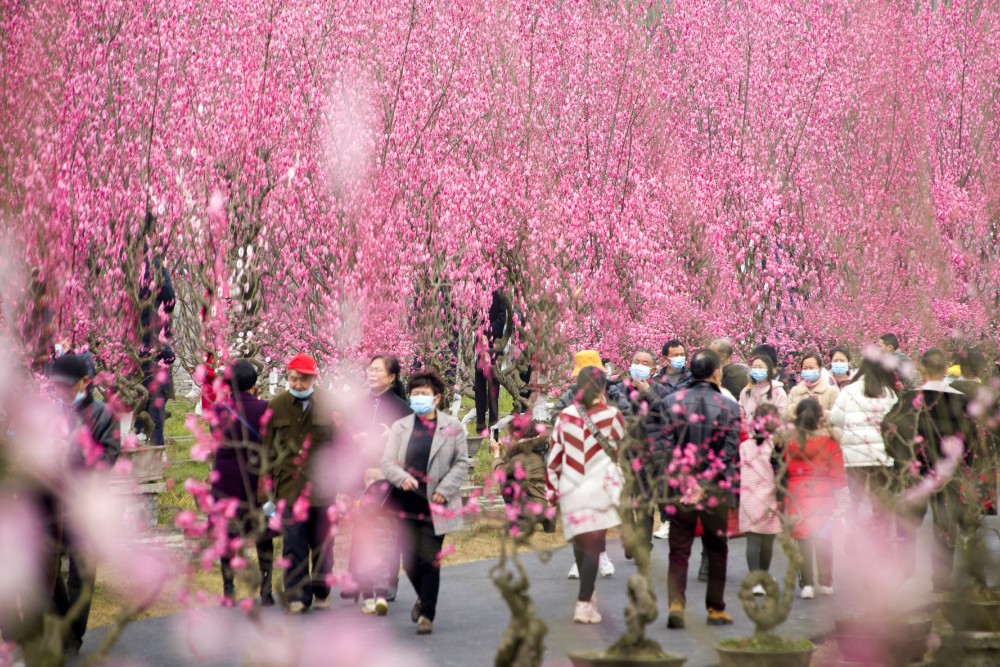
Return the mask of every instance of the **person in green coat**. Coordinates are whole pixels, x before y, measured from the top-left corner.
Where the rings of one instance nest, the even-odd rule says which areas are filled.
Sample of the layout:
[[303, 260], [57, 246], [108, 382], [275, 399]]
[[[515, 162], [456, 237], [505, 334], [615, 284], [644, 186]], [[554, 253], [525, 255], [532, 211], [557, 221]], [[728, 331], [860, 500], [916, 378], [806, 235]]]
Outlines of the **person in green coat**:
[[271, 471], [275, 503], [284, 502], [283, 525], [284, 529], [283, 556], [289, 563], [284, 575], [285, 602], [290, 613], [302, 613], [311, 607], [324, 608], [330, 606], [330, 586], [327, 580], [332, 571], [333, 559], [333, 537], [327, 507], [333, 499], [325, 497], [315, 487], [316, 472], [313, 467], [318, 451], [331, 445], [333, 438], [332, 403], [326, 391], [317, 386], [319, 372], [315, 360], [306, 354], [298, 354], [291, 360], [286, 370], [289, 389], [272, 398], [268, 406], [271, 413], [263, 443], [267, 470]]

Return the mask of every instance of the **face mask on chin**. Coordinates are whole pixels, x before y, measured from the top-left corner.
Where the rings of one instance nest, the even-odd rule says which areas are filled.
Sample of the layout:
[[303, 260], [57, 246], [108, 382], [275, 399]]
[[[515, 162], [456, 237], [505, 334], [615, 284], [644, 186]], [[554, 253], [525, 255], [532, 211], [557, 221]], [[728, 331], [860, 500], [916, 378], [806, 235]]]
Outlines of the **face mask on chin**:
[[306, 399], [310, 397], [314, 392], [314, 387], [307, 388], [309, 389], [299, 391], [290, 388], [289, 391], [294, 398], [301, 399]]

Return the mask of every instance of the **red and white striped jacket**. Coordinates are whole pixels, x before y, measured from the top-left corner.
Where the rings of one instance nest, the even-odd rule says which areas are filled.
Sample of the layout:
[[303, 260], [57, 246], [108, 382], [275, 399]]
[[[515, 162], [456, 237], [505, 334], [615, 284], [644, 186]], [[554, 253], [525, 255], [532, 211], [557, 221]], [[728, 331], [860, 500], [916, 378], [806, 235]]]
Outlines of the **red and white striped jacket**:
[[[564, 533], [567, 539], [581, 533], [610, 528], [620, 524], [617, 507], [621, 494], [623, 478], [616, 462], [606, 454], [598, 441], [586, 426], [576, 405], [565, 408], [557, 417], [553, 431], [552, 444], [548, 459], [547, 482], [558, 498], [563, 517]], [[596, 403], [588, 411], [591, 421], [616, 450], [625, 435], [625, 424], [621, 411], [602, 403]]]

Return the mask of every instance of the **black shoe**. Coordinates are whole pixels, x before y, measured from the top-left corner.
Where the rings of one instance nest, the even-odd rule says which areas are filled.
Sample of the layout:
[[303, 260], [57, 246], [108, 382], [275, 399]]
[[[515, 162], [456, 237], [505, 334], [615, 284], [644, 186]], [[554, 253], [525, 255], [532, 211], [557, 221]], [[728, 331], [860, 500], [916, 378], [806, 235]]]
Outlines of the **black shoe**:
[[262, 594], [260, 598], [260, 607], [271, 607], [275, 605], [275, 600], [271, 592], [266, 594]]
[[63, 652], [64, 657], [69, 658], [73, 658], [79, 655], [82, 647], [82, 641], [70, 635], [65, 642]]
[[415, 604], [411, 611], [411, 620], [413, 623], [417, 623], [421, 617], [421, 603], [418, 598]]

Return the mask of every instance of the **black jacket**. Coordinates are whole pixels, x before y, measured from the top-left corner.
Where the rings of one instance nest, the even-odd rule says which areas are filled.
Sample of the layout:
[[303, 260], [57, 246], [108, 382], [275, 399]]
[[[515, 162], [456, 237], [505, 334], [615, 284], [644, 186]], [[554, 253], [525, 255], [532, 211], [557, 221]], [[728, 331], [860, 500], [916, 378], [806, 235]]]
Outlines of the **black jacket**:
[[[87, 428], [94, 443], [100, 447], [102, 451], [98, 459], [109, 467], [113, 466], [117, 459], [121, 450], [119, 425], [112, 412], [104, 403], [94, 398], [89, 389], [83, 400], [73, 408], [74, 413], [80, 421], [82, 426]], [[83, 448], [74, 448], [73, 459], [74, 467], [91, 467], [98, 462], [89, 457]]]
[[[631, 412], [631, 407], [628, 395], [624, 391], [620, 380], [616, 382], [610, 382], [607, 384], [606, 393], [608, 405], [618, 409], [627, 417]], [[562, 410], [572, 405], [576, 402], [577, 389], [575, 384], [565, 391], [557, 402], [552, 414], [553, 421]]]
[[669, 377], [665, 366], [653, 379], [664, 387], [667, 395], [669, 395], [691, 386], [693, 382], [693, 378], [689, 369], [685, 368], [682, 372], [676, 383], [671, 383], [667, 378]]
[[980, 445], [976, 426], [967, 415], [968, 398], [957, 390], [943, 391], [934, 389], [918, 388], [903, 392], [895, 405], [883, 420], [881, 428], [887, 453], [893, 457], [896, 470], [905, 474], [916, 461], [919, 477], [927, 476], [944, 456], [941, 445], [944, 438], [951, 436], [960, 438], [963, 444], [962, 461], [967, 465], [973, 464]]
[[[710, 492], [726, 496], [731, 503], [734, 498], [741, 423], [740, 410], [737, 403], [725, 397], [717, 386], [707, 381], [694, 381], [684, 393], [676, 392], [663, 398], [647, 416], [646, 429], [650, 442], [652, 461], [665, 480], [685, 474], [680, 470], [684, 461], [674, 459], [674, 451], [679, 448], [682, 453], [693, 446], [693, 462], [687, 474], [695, 476], [699, 484]], [[667, 485], [667, 494], [673, 495], [673, 487]]]

